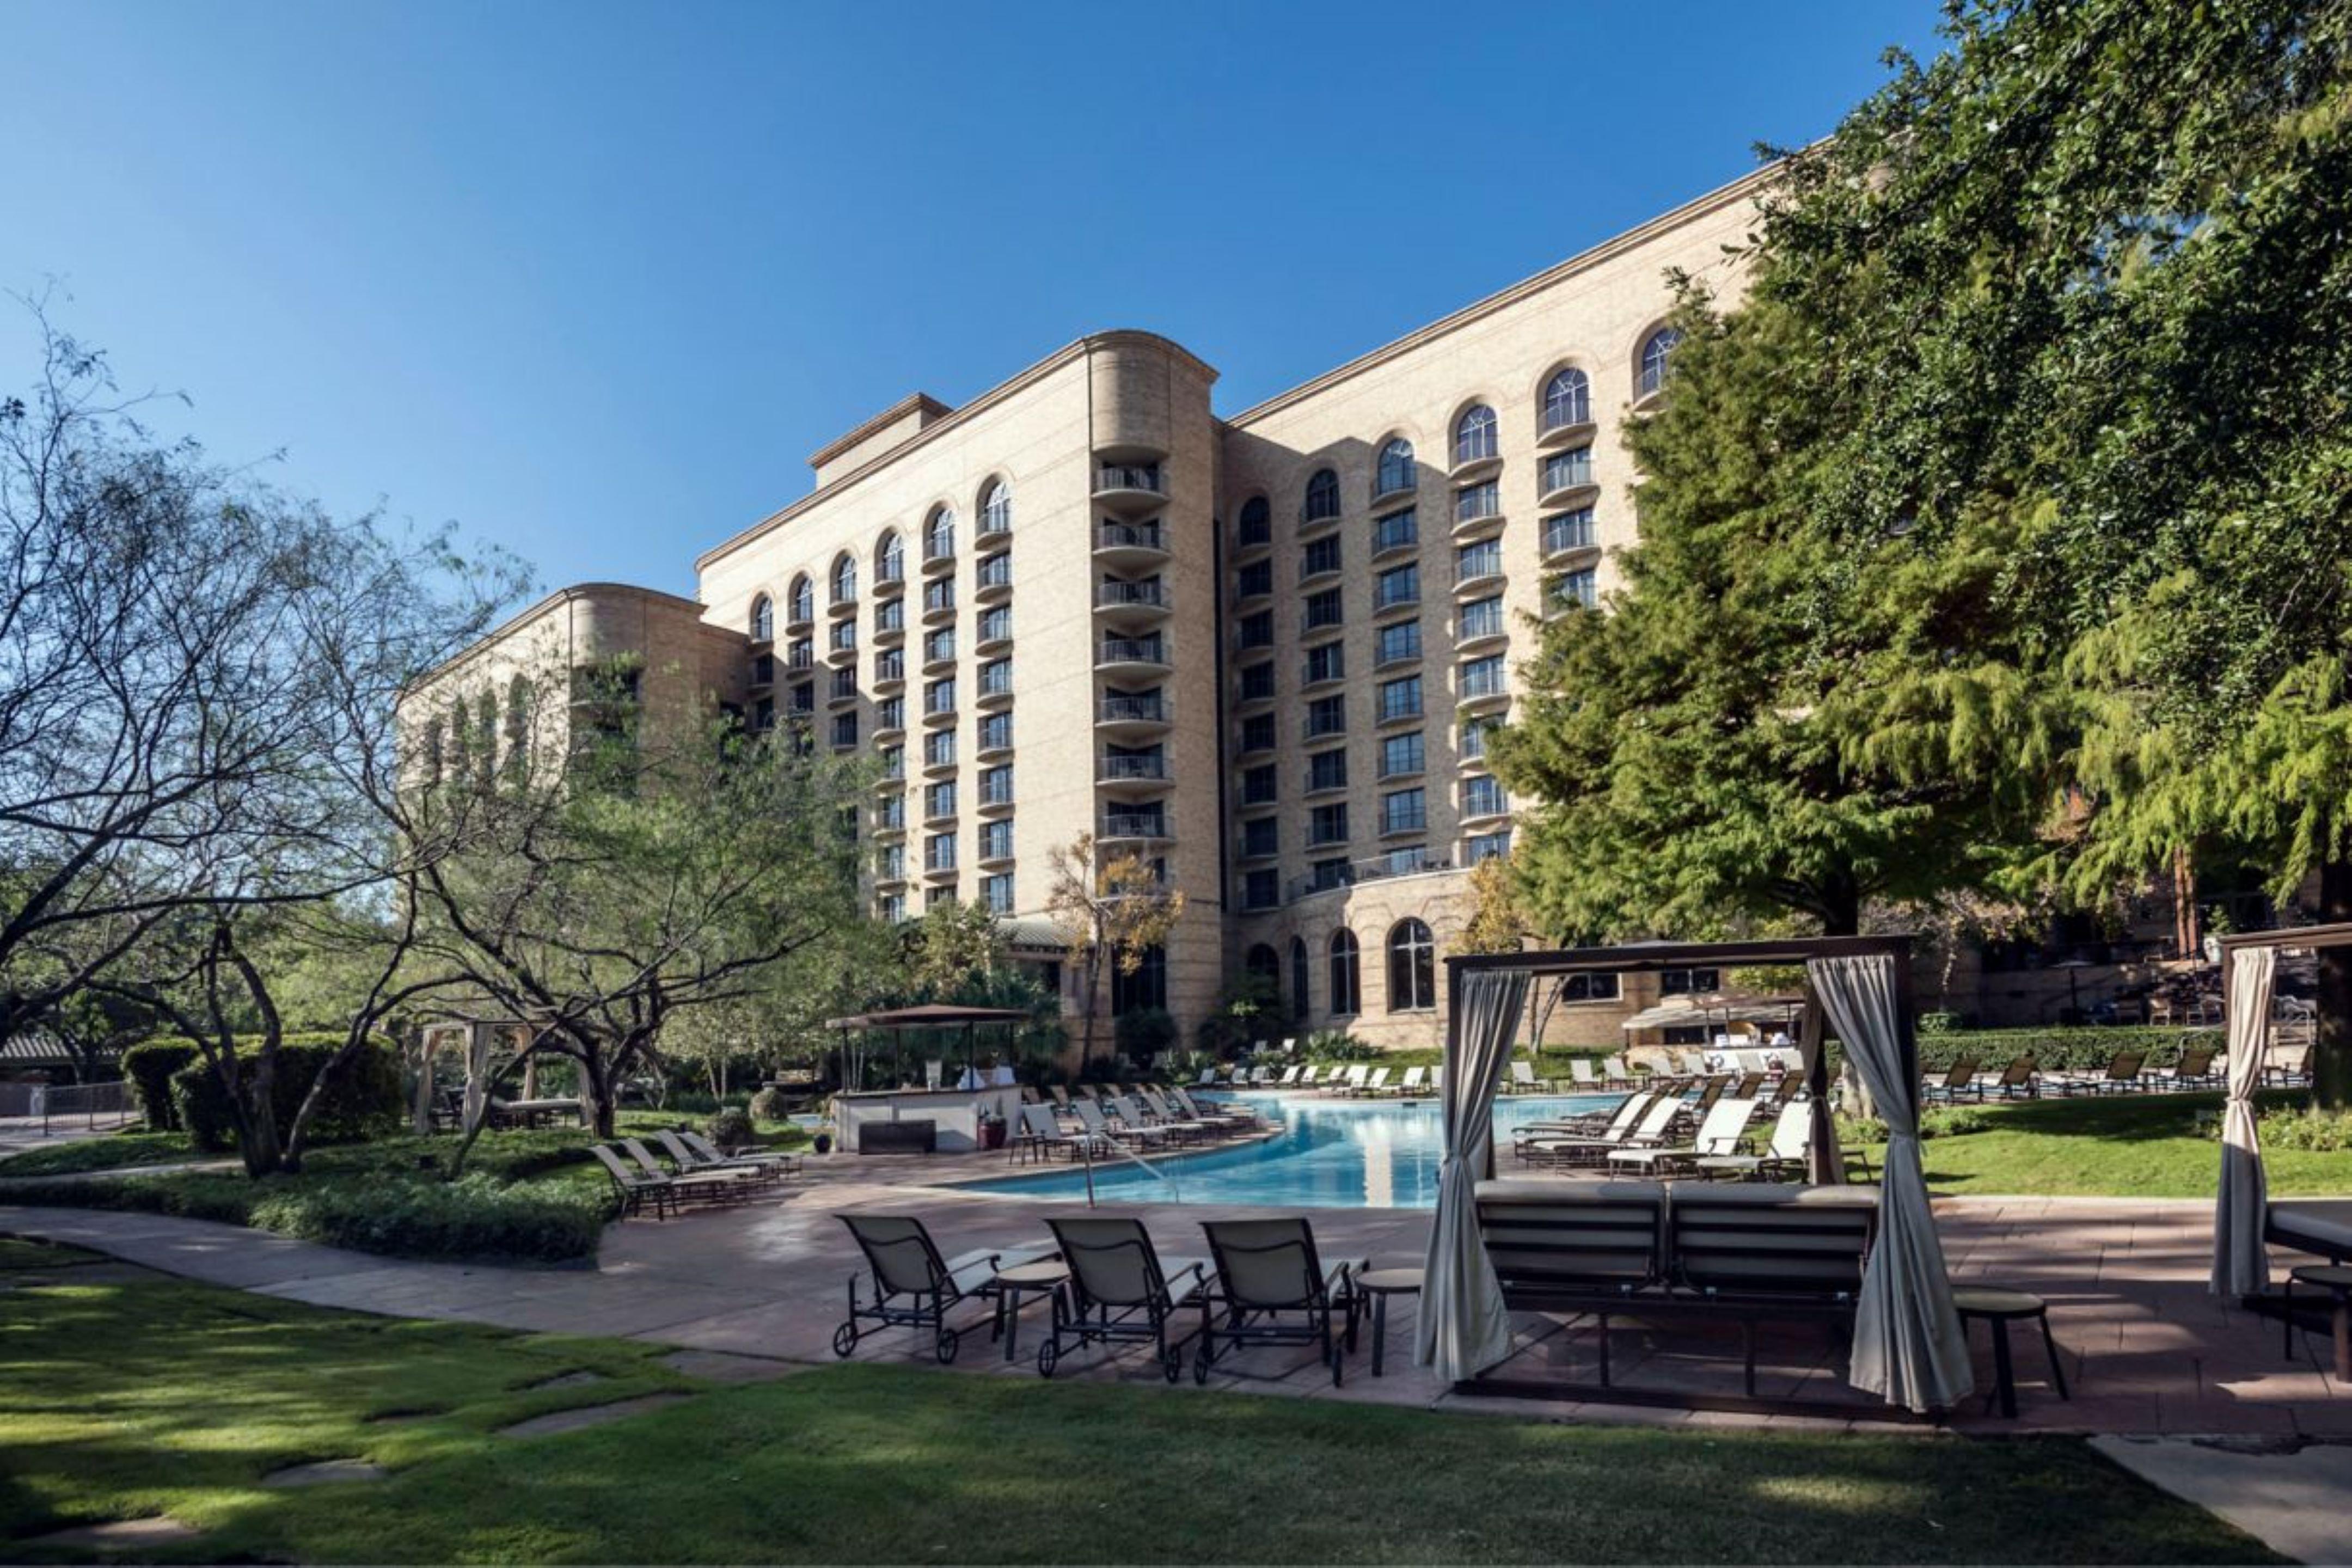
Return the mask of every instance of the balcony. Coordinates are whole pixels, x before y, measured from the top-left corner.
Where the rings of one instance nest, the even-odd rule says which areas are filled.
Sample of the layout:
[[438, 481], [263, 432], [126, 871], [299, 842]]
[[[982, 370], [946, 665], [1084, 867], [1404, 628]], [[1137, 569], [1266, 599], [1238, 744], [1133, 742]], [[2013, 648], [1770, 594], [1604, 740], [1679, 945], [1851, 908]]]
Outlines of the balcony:
[[923, 625], [934, 626], [950, 624], [956, 619], [957, 606], [952, 595], [936, 595], [926, 594], [921, 617]]
[[1423, 705], [1417, 696], [1410, 702], [1383, 703], [1376, 715], [1376, 724], [1381, 727], [1420, 721], [1424, 717]]
[[788, 632], [805, 631], [811, 628], [814, 623], [814, 597], [793, 604], [786, 611], [785, 627]]
[[874, 593], [877, 600], [890, 598], [903, 594], [906, 582], [903, 556], [891, 556], [877, 562], [873, 583]]
[[1106, 566], [1121, 571], [1146, 569], [1165, 563], [1171, 555], [1166, 529], [1157, 521], [1136, 523], [1107, 521], [1097, 526], [1095, 552], [1097, 560]]
[[875, 883], [877, 888], [902, 887], [907, 880], [903, 860], [894, 863], [885, 863], [877, 867], [875, 876]]
[[925, 881], [934, 883], [950, 882], [955, 879], [959, 868], [953, 858], [936, 862], [927, 857], [922, 874]]
[[836, 595], [828, 604], [828, 616], [836, 621], [856, 616], [859, 601], [853, 592], [845, 595]]
[[1563, 409], [1545, 415], [1546, 421], [1538, 437], [1538, 449], [1549, 451], [1591, 445], [1597, 431], [1597, 425], [1590, 418], [1572, 417], [1569, 409]]
[[953, 540], [950, 539], [927, 542], [922, 563], [922, 574], [928, 579], [936, 579], [952, 574], [957, 558]]
[[1500, 668], [1471, 667], [1462, 670], [1456, 706], [1464, 710], [1497, 709], [1507, 705], [1509, 695], [1507, 674]]
[[871, 738], [877, 742], [903, 738], [905, 728], [903, 704], [898, 709], [892, 710], [877, 708]]
[[860, 700], [860, 694], [855, 684], [845, 686], [836, 685], [828, 691], [826, 706], [829, 711], [837, 711], [855, 708]]
[[1121, 811], [1107, 810], [1101, 817], [1099, 838], [1107, 842], [1164, 842], [1173, 838], [1165, 814], [1160, 812]]
[[1338, 530], [1342, 521], [1341, 510], [1335, 500], [1325, 508], [1308, 507], [1302, 510], [1297, 531], [1297, 536], [1302, 542], [1321, 537]]
[[1107, 734], [1155, 734], [1163, 732], [1172, 724], [1172, 703], [1165, 695], [1142, 695], [1112, 693], [1100, 698], [1097, 710], [1097, 728]]
[[905, 635], [905, 620], [902, 605], [892, 600], [879, 606], [874, 623], [873, 637], [877, 647], [894, 647], [903, 642]]
[[926, 798], [923, 819], [927, 826], [951, 825], [958, 817], [957, 803], [951, 798], [936, 801]]
[[904, 658], [877, 659], [871, 682], [873, 691], [877, 695], [885, 695], [903, 689], [905, 683]]
[[1139, 638], [1107, 635], [1100, 639], [1097, 649], [1097, 669], [1111, 675], [1155, 675], [1166, 672], [1171, 667], [1166, 641], [1158, 636]]
[[1383, 814], [1380, 826], [1380, 837], [1384, 838], [1422, 835], [1427, 831], [1427, 814], [1425, 807], [1419, 810]]
[[1397, 559], [1417, 552], [1420, 545], [1416, 515], [1411, 511], [1394, 513], [1376, 521], [1373, 532], [1371, 558], [1375, 563]]
[[1599, 488], [1593, 478], [1589, 448], [1579, 448], [1555, 455], [1544, 463], [1539, 482], [1539, 505], [1548, 510], [1587, 504], [1599, 496]]
[[984, 788], [979, 793], [976, 803], [976, 812], [984, 816], [1013, 810], [1015, 803], [1013, 791], [1010, 787], [994, 790]]
[[996, 868], [1012, 863], [1015, 858], [1010, 835], [1006, 835], [1000, 842], [993, 844], [983, 835], [978, 862], [982, 868]]
[[828, 647], [824, 655], [824, 662], [830, 667], [837, 668], [855, 665], [859, 650], [855, 639], [845, 642], [837, 642]]
[[1375, 620], [1396, 616], [1417, 613], [1422, 601], [1420, 584], [1415, 581], [1410, 584], [1384, 584], [1376, 592], [1372, 613]]
[[1450, 860], [1429, 858], [1425, 851], [1417, 847], [1357, 861], [1291, 880], [1287, 896], [1294, 900], [1337, 889], [1402, 876], [1452, 869]]
[[1456, 598], [1473, 597], [1499, 589], [1506, 578], [1500, 550], [1493, 550], [1457, 559], [1454, 589]]
[[955, 774], [960, 765], [954, 747], [950, 747], [943, 751], [925, 750], [922, 766], [923, 775], [929, 777], [938, 777]]
[[1589, 508], [1547, 519], [1543, 530], [1541, 545], [1543, 565], [1549, 567], [1577, 563], [1578, 558], [1597, 552], [1599, 549], [1593, 518]]
[[926, 728], [934, 729], [954, 725], [958, 718], [958, 710], [955, 699], [950, 696], [943, 700], [936, 700], [927, 698], [923, 710], [922, 721]]
[[1130, 516], [1147, 514], [1162, 507], [1166, 500], [1165, 474], [1158, 463], [1098, 464], [1095, 475], [1093, 497], [1097, 504], [1115, 512]]
[[1012, 727], [1008, 724], [994, 724], [984, 722], [980, 731], [976, 754], [982, 762], [1000, 759], [1010, 754], [1014, 749]]
[[871, 831], [876, 837], [901, 837], [907, 830], [903, 805], [903, 796], [894, 803], [897, 810], [880, 810], [876, 813]]
[[1094, 602], [1097, 616], [1108, 623], [1135, 625], [1149, 624], [1167, 618], [1172, 608], [1171, 593], [1165, 584], [1157, 581], [1141, 582], [1108, 581], [1097, 584]]
[[1487, 534], [1498, 530], [1506, 521], [1496, 486], [1481, 485], [1457, 492], [1454, 500], [1452, 528], [1455, 540], [1465, 540]]
[[1476, 615], [1465, 614], [1459, 616], [1454, 637], [1457, 649], [1466, 650], [1508, 642], [1508, 618], [1496, 606], [1482, 608]]
[[975, 575], [975, 598], [978, 603], [990, 604], [1000, 602], [1009, 596], [1013, 586], [1012, 560], [1010, 552], [1001, 552], [982, 559], [978, 564]]
[[1447, 477], [1455, 483], [1465, 483], [1482, 479], [1500, 470], [1503, 461], [1498, 445], [1483, 449], [1474, 447], [1468, 453], [1458, 453]]
[[977, 693], [977, 705], [984, 710], [1001, 710], [1011, 703], [1013, 695], [1012, 682], [1008, 677], [992, 679], [984, 679], [979, 683]]
[[1171, 782], [1169, 760], [1164, 755], [1124, 755], [1104, 754], [1097, 757], [1097, 782], [1100, 787], [1130, 792], [1155, 793], [1166, 787]]
[[1499, 788], [1466, 790], [1463, 799], [1461, 818], [1463, 825], [1480, 824], [1509, 816], [1512, 808], [1507, 795]]

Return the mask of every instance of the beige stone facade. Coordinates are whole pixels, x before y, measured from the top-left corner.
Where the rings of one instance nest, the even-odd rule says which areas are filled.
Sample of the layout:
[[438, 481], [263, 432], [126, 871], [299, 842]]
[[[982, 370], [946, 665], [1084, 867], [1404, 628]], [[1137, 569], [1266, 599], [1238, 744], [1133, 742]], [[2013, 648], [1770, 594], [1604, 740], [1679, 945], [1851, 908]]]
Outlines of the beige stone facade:
[[[681, 700], [695, 684], [762, 724], [806, 724], [816, 743], [886, 759], [871, 824], [877, 910], [910, 916], [936, 899], [982, 900], [1010, 916], [1038, 916], [1049, 892], [1049, 851], [1085, 832], [1147, 856], [1188, 899], [1184, 924], [1128, 1002], [1164, 1001], [1188, 1036], [1244, 965], [1270, 963], [1303, 1031], [1339, 1026], [1393, 1046], [1434, 1044], [1445, 951], [1463, 922], [1467, 866], [1508, 843], [1511, 812], [1479, 761], [1475, 725], [1507, 716], [1541, 615], [1609, 586], [1609, 548], [1632, 537], [1631, 482], [1619, 433], [1659, 378], [1671, 272], [1691, 273], [1727, 297], [1738, 283], [1725, 251], [1747, 234], [1757, 178], [1723, 189], [1230, 419], [1213, 412], [1213, 369], [1171, 341], [1131, 331], [1085, 337], [957, 409], [918, 394], [814, 453], [815, 489], [699, 557], [698, 634], [677, 626], [678, 600], [641, 599], [649, 700]], [[607, 641], [606, 588], [551, 599], [501, 635], [510, 639], [590, 619]], [[1556, 1036], [1605, 1039], [1624, 1004], [1563, 1006]]]

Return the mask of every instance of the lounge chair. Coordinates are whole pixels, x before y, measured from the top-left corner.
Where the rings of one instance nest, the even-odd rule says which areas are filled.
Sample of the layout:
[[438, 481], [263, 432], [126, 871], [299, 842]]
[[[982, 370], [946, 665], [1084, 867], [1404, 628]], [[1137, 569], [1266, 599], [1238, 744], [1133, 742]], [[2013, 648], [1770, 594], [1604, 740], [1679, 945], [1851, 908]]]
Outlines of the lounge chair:
[[1653, 1099], [1632, 1123], [1613, 1122], [1604, 1132], [1595, 1137], [1546, 1137], [1531, 1139], [1517, 1145], [1519, 1158], [1534, 1164], [1601, 1165], [1610, 1152], [1622, 1148], [1646, 1148], [1664, 1142], [1685, 1107], [1673, 1096], [1659, 1096]]
[[1537, 1079], [1529, 1063], [1522, 1058], [1513, 1058], [1509, 1063], [1510, 1076], [1506, 1087], [1512, 1093], [1545, 1091], [1550, 1085]]
[[2021, 1098], [2039, 1098], [2039, 1069], [2034, 1058], [2031, 1055], [2015, 1058], [1996, 1079], [1977, 1086], [1979, 1100], [1996, 1095], [2002, 1099]]
[[2138, 1087], [2146, 1055], [2138, 1051], [2118, 1051], [2102, 1072], [2063, 1074], [2056, 1082], [2061, 1094], [2124, 1092]]
[[[709, 1196], [719, 1202], [730, 1189], [747, 1189], [765, 1184], [762, 1173], [747, 1166], [733, 1166], [723, 1169], [698, 1169], [680, 1163], [673, 1175], [683, 1196]], [[640, 1139], [630, 1137], [618, 1140], [618, 1146], [651, 1177], [669, 1175]]]
[[2274, 1087], [2295, 1087], [2306, 1085], [2311, 1081], [2313, 1047], [2307, 1045], [2292, 1050], [2281, 1051], [2273, 1048], [2266, 1058], [2261, 1075], [2262, 1083]]
[[1571, 1087], [1577, 1089], [1588, 1091], [1601, 1089], [1603, 1080], [1590, 1058], [1576, 1057], [1570, 1061]]
[[1611, 1055], [1603, 1058], [1601, 1068], [1604, 1088], [1618, 1089], [1633, 1087], [1636, 1080], [1635, 1075], [1628, 1066], [1623, 1055]]
[[1979, 1058], [1964, 1054], [1958, 1058], [1941, 1078], [1922, 1082], [1922, 1094], [1925, 1100], [1950, 1102], [1964, 1097], [1981, 1099], [1981, 1092], [1976, 1089], [1975, 1080], [1979, 1068]]
[[1384, 1092], [1391, 1073], [1391, 1068], [1381, 1067], [1374, 1069], [1360, 1083], [1348, 1091], [1351, 1098], [1368, 1098], [1380, 1096]]
[[1324, 1089], [1327, 1093], [1344, 1095], [1350, 1093], [1362, 1085], [1370, 1069], [1368, 1065], [1360, 1063], [1349, 1066], [1325, 1082]]
[[1300, 1217], [1202, 1222], [1215, 1269], [1214, 1288], [1202, 1296], [1203, 1321], [1192, 1366], [1196, 1383], [1206, 1384], [1220, 1350], [1258, 1345], [1310, 1345], [1317, 1348], [1336, 1385], [1341, 1383], [1345, 1353], [1354, 1348], [1360, 1303], [1352, 1280], [1368, 1263], [1323, 1265], [1309, 1224]]
[[1170, 1098], [1176, 1107], [1194, 1120], [1206, 1123], [1214, 1129], [1237, 1130], [1254, 1125], [1258, 1119], [1255, 1111], [1244, 1106], [1202, 1106], [1186, 1090], [1179, 1089], [1172, 1091]]
[[1276, 1082], [1276, 1088], [1291, 1088], [1297, 1084], [1303, 1070], [1301, 1065], [1294, 1064], [1286, 1068]]
[[1643, 1089], [1628, 1095], [1611, 1110], [1524, 1123], [1513, 1130], [1515, 1145], [1541, 1138], [1591, 1138], [1621, 1128], [1629, 1130], [1654, 1100], [1673, 1097]]
[[1213, 1129], [1205, 1120], [1182, 1116], [1167, 1101], [1156, 1093], [1147, 1089], [1139, 1091], [1135, 1099], [1123, 1099], [1118, 1103], [1129, 1120], [1143, 1120], [1180, 1142], [1198, 1142], [1212, 1136]]
[[677, 1131], [660, 1130], [655, 1135], [681, 1174], [747, 1172], [756, 1180], [772, 1183], [782, 1179], [787, 1168], [772, 1161], [730, 1159], [712, 1146], [706, 1152], [689, 1146]]
[[1420, 1096], [1432, 1092], [1433, 1087], [1428, 1080], [1429, 1068], [1417, 1065], [1406, 1068], [1402, 1080], [1391, 1092], [1401, 1096]]
[[1051, 1107], [1041, 1105], [1022, 1106], [1019, 1119], [1008, 1140], [1008, 1159], [1017, 1160], [1025, 1155], [1044, 1162], [1058, 1151], [1076, 1160], [1092, 1134], [1068, 1131], [1061, 1126]]
[[1690, 1145], [1680, 1147], [1619, 1148], [1607, 1152], [1609, 1172], [1652, 1179], [1665, 1171], [1694, 1164], [1702, 1158], [1735, 1154], [1758, 1108], [1758, 1100], [1726, 1098], [1717, 1101], [1702, 1122]]
[[906, 1327], [932, 1331], [934, 1354], [942, 1364], [955, 1361], [961, 1331], [946, 1324], [946, 1313], [965, 1300], [996, 1301], [995, 1277], [1004, 1269], [1051, 1256], [1046, 1248], [975, 1250], [944, 1261], [920, 1219], [908, 1215], [844, 1215], [839, 1216], [856, 1239], [869, 1266], [873, 1294], [871, 1304], [861, 1304], [856, 1274], [847, 1282], [849, 1316], [836, 1331], [831, 1344], [837, 1357], [850, 1356], [863, 1338], [884, 1328]]
[[2214, 1047], [2184, 1047], [2178, 1064], [2158, 1075], [2161, 1086], [2170, 1089], [2209, 1089], [2221, 1086], [2221, 1078], [2214, 1069], [2213, 1064], [2218, 1052]]
[[1214, 1084], [1217, 1079], [1218, 1070], [1214, 1064], [1202, 1068], [1194, 1081], [1195, 1085], [1201, 1087], [1207, 1087]]
[[1791, 1172], [1802, 1175], [1810, 1143], [1811, 1103], [1792, 1100], [1781, 1107], [1763, 1154], [1742, 1154], [1728, 1150], [1698, 1157], [1692, 1162], [1699, 1175], [1710, 1179], [1723, 1178], [1780, 1180]]
[[1140, 1223], [1131, 1218], [1089, 1216], [1047, 1220], [1070, 1272], [1067, 1311], [1056, 1313], [1052, 1333], [1039, 1348], [1036, 1364], [1041, 1376], [1051, 1377], [1064, 1354], [1090, 1344], [1146, 1342], [1153, 1346], [1164, 1377], [1171, 1384], [1181, 1375], [1184, 1336], [1171, 1337], [1171, 1328], [1181, 1310], [1200, 1303], [1210, 1289], [1210, 1265], [1202, 1258], [1160, 1258]]
[[682, 1130], [674, 1135], [700, 1156], [704, 1163], [745, 1166], [770, 1171], [781, 1177], [801, 1173], [803, 1163], [799, 1155], [784, 1152], [747, 1149], [730, 1153], [721, 1150], [704, 1134], [689, 1130]]
[[624, 1218], [642, 1213], [649, 1201], [656, 1218], [660, 1219], [676, 1211], [677, 1205], [674, 1179], [667, 1175], [650, 1175], [624, 1163], [610, 1146], [601, 1144], [592, 1145], [592, 1153], [604, 1165], [620, 1197]]
[[1081, 1102], [1077, 1109], [1082, 1128], [1112, 1147], [1131, 1144], [1150, 1148], [1164, 1146], [1172, 1136], [1163, 1130], [1147, 1125], [1138, 1117], [1132, 1120], [1119, 1111], [1120, 1099], [1112, 1098], [1095, 1103]]
[[1318, 1078], [1323, 1069], [1319, 1065], [1307, 1065], [1303, 1070], [1298, 1080], [1297, 1087], [1303, 1089], [1317, 1087]]

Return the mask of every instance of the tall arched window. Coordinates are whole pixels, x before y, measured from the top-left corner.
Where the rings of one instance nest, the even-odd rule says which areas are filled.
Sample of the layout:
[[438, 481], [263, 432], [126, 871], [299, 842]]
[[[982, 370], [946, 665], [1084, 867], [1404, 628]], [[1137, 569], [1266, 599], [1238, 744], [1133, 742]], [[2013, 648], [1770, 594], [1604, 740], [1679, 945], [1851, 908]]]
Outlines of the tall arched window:
[[951, 509], [941, 507], [933, 513], [927, 525], [925, 543], [926, 560], [951, 559], [955, 552], [955, 519]]
[[814, 607], [814, 589], [810, 579], [805, 574], [794, 577], [790, 588], [789, 600], [789, 618], [795, 624], [807, 622], [813, 618]]
[[1309, 960], [1307, 945], [1301, 938], [1293, 936], [1290, 945], [1291, 992], [1290, 1002], [1290, 1014], [1294, 1020], [1305, 1020], [1309, 1011], [1309, 992], [1310, 988]]
[[1666, 382], [1670, 369], [1670, 356], [1683, 335], [1678, 330], [1671, 327], [1661, 327], [1646, 340], [1642, 349], [1637, 384], [1637, 396], [1647, 396], [1661, 390]]
[[831, 583], [831, 598], [834, 605], [854, 603], [856, 597], [856, 571], [854, 557], [845, 552], [837, 558], [833, 566]]
[[903, 546], [899, 537], [894, 530], [885, 531], [877, 542], [876, 553], [876, 577], [880, 584], [902, 581], [904, 573]]
[[1429, 927], [1417, 918], [1408, 918], [1392, 928], [1388, 940], [1388, 1005], [1391, 1013], [1435, 1007], [1434, 948]]
[[1336, 472], [1328, 468], [1317, 471], [1307, 483], [1302, 517], [1307, 522], [1338, 517], [1340, 512], [1339, 481]]
[[1010, 531], [1013, 521], [1013, 496], [1009, 484], [998, 479], [990, 483], [982, 492], [981, 506], [981, 531], [985, 535]]
[[1259, 943], [1252, 946], [1245, 954], [1244, 968], [1249, 975], [1264, 983], [1273, 1012], [1280, 1012], [1281, 982], [1280, 963], [1276, 951], [1268, 944]]
[[1393, 437], [1382, 446], [1378, 456], [1374, 492], [1375, 496], [1385, 496], [1416, 488], [1417, 469], [1412, 443], [1402, 437]]
[[753, 641], [772, 641], [774, 634], [774, 607], [771, 597], [763, 594], [757, 596], [752, 605], [750, 622], [750, 636]]
[[1329, 1009], [1333, 1016], [1353, 1016], [1360, 1012], [1360, 957], [1358, 941], [1349, 930], [1342, 928], [1331, 934], [1328, 949]]
[[1590, 378], [1580, 369], [1570, 366], [1560, 369], [1551, 377], [1544, 389], [1540, 429], [1545, 432], [1591, 422]]
[[1455, 423], [1454, 461], [1456, 466], [1496, 457], [1498, 453], [1498, 423], [1492, 407], [1480, 404], [1466, 409]]
[[1266, 498], [1262, 495], [1254, 495], [1243, 504], [1238, 516], [1238, 544], [1247, 546], [1269, 542], [1271, 538], [1270, 509]]

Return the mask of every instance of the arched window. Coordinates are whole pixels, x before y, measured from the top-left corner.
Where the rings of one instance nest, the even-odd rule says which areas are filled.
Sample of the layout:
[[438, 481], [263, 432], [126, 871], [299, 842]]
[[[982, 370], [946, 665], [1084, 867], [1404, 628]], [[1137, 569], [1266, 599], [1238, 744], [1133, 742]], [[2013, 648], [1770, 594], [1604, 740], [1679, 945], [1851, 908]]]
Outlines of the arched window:
[[1009, 484], [998, 479], [990, 483], [983, 491], [981, 503], [981, 532], [984, 534], [1004, 533], [1011, 530], [1013, 520], [1013, 496]]
[[504, 726], [505, 756], [503, 764], [509, 776], [520, 774], [524, 767], [530, 726], [530, 713], [533, 693], [530, 680], [519, 672], [509, 682]]
[[1375, 496], [1385, 496], [1414, 489], [1417, 483], [1417, 471], [1412, 442], [1401, 437], [1393, 437], [1382, 446], [1378, 456], [1374, 492]]
[[1271, 1011], [1278, 1014], [1280, 1010], [1281, 984], [1280, 963], [1275, 950], [1267, 944], [1259, 943], [1252, 946], [1245, 956], [1244, 967], [1249, 975], [1263, 982], [1266, 990]]
[[1310, 981], [1308, 952], [1303, 939], [1294, 936], [1290, 944], [1291, 995], [1289, 999], [1291, 1017], [1301, 1021], [1308, 1015]]
[[1265, 497], [1255, 494], [1242, 505], [1238, 521], [1238, 544], [1247, 546], [1270, 542], [1271, 537], [1270, 508]]
[[1547, 384], [1543, 395], [1540, 429], [1545, 432], [1591, 422], [1590, 378], [1580, 369], [1570, 365], [1557, 372]]
[[789, 601], [789, 618], [793, 624], [804, 623], [812, 619], [814, 611], [814, 589], [810, 579], [804, 574], [794, 578], [790, 587]]
[[1666, 382], [1670, 369], [1670, 356], [1683, 336], [1679, 330], [1670, 327], [1661, 327], [1646, 340], [1642, 349], [1637, 384], [1637, 396], [1647, 396], [1661, 390]]
[[750, 634], [752, 640], [764, 642], [772, 640], [774, 633], [774, 609], [772, 598], [763, 594], [757, 596], [752, 605], [750, 622]]
[[1429, 927], [1417, 918], [1408, 918], [1392, 928], [1388, 940], [1388, 1005], [1391, 1013], [1435, 1007], [1434, 948]]
[[854, 603], [856, 597], [856, 571], [854, 558], [845, 552], [837, 558], [832, 569], [831, 584], [831, 601], [835, 605]]
[[1456, 466], [1496, 457], [1498, 453], [1498, 422], [1491, 407], [1482, 404], [1474, 405], [1462, 414], [1455, 425], [1454, 461]]
[[889, 583], [902, 581], [904, 573], [903, 546], [899, 537], [893, 529], [885, 532], [877, 542], [876, 553], [876, 575], [877, 583]]
[[1360, 958], [1359, 943], [1350, 931], [1341, 928], [1332, 934], [1328, 947], [1329, 1009], [1333, 1016], [1353, 1016], [1360, 1012]]
[[951, 509], [941, 507], [932, 514], [926, 530], [925, 552], [927, 560], [951, 559], [955, 552], [955, 519]]
[[1306, 488], [1303, 518], [1308, 521], [1338, 517], [1340, 512], [1339, 481], [1336, 472], [1328, 468], [1317, 471], [1309, 479]]

